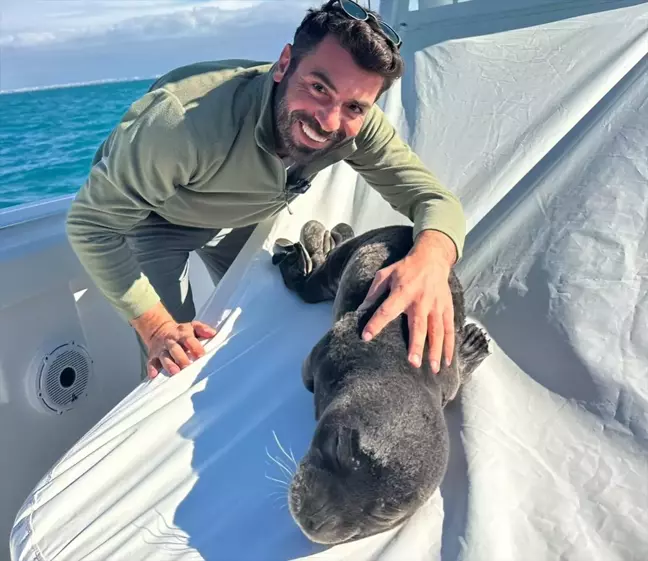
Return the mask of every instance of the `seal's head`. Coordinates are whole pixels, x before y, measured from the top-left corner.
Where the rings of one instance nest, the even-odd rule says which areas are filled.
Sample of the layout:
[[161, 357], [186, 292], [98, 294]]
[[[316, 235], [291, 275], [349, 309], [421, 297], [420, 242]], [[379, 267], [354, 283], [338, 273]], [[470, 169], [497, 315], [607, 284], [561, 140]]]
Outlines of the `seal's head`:
[[446, 427], [437, 407], [433, 407], [420, 388], [414, 390], [415, 381], [401, 374], [389, 382], [383, 376], [368, 376], [345, 382], [345, 386], [328, 405], [319, 420], [309, 449], [300, 463], [290, 487], [289, 505], [292, 516], [305, 535], [313, 542], [334, 545], [370, 536], [393, 528], [411, 516], [431, 495], [437, 487], [447, 464], [448, 442]]

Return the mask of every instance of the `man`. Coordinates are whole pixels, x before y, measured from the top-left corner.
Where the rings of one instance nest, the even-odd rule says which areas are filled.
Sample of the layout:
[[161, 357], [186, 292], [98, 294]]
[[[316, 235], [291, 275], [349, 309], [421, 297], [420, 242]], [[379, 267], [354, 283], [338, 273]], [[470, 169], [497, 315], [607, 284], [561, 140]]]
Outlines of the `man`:
[[226, 271], [257, 223], [283, 210], [322, 169], [344, 159], [396, 209], [414, 221], [415, 246], [407, 257], [378, 273], [364, 304], [368, 304], [389, 288], [390, 295], [372, 317], [363, 335], [367, 340], [405, 310], [410, 323], [410, 361], [419, 367], [425, 342], [429, 336], [429, 360], [437, 373], [442, 355], [449, 363], [452, 357], [454, 320], [448, 281], [449, 269], [461, 255], [466, 225], [460, 202], [438, 182], [397, 134], [374, 102], [404, 72], [398, 35], [358, 5], [346, 0], [330, 0], [318, 10], [310, 10], [275, 64], [240, 61], [201, 63], [177, 69], [158, 79], [144, 96], [135, 102], [96, 153], [89, 176], [72, 204], [66, 228], [73, 248], [96, 285], [137, 332], [149, 377], [155, 377], [164, 367], [172, 376], [205, 352], [197, 338], [215, 336], [215, 329], [194, 320], [195, 312], [187, 276], [187, 261], [190, 250], [199, 253], [216, 282]]

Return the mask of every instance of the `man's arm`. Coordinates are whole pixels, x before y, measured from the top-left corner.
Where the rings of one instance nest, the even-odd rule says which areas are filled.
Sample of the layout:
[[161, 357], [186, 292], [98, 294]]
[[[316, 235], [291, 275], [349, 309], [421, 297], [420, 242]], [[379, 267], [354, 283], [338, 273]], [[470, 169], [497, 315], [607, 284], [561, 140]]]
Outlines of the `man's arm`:
[[384, 114], [378, 107], [374, 106], [368, 114], [363, 127], [356, 140], [358, 151], [345, 161], [356, 171], [396, 210], [411, 220], [414, 225], [413, 237], [415, 241], [423, 230], [434, 230], [440, 232], [449, 238], [455, 247], [456, 261], [461, 258], [465, 239], [466, 227], [465, 215], [460, 201], [451, 191], [444, 187], [438, 179], [421, 161], [417, 154], [402, 140]]
[[357, 139], [359, 149], [347, 162], [395, 209], [414, 222], [414, 247], [404, 259], [378, 272], [361, 307], [370, 306], [380, 295], [389, 289], [390, 295], [377, 310], [365, 327], [363, 336], [367, 341], [380, 332], [386, 324], [405, 312], [408, 318], [410, 336], [409, 345], [409, 360], [415, 366], [421, 366], [424, 344], [429, 343], [429, 362], [434, 373], [439, 372], [442, 353], [448, 365], [451, 361], [455, 344], [453, 306], [449, 285], [450, 269], [462, 255], [465, 238], [465, 217], [459, 199], [443, 187], [431, 171], [424, 166], [418, 157], [398, 135], [379, 108], [375, 107], [369, 114]]
[[182, 106], [176, 98], [164, 90], [157, 90], [143, 96], [133, 104], [98, 152], [87, 180], [75, 198], [67, 218], [67, 236], [81, 263], [99, 289], [120, 314], [135, 328], [149, 350], [147, 369], [149, 377], [155, 377], [163, 366], [173, 375], [191, 363], [187, 351], [197, 358], [205, 353], [197, 337], [211, 337], [216, 333], [211, 327], [197, 321], [183, 324], [176, 323], [136, 261], [125, 240], [126, 232], [175, 193], [176, 186], [189, 183], [198, 165], [196, 145]]
[[96, 285], [123, 317], [129, 321], [151, 309], [161, 300], [143, 273], [125, 241], [126, 232], [175, 193], [175, 185], [187, 183], [196, 166], [195, 148], [190, 140], [180, 103], [168, 93], [159, 90], [145, 95], [133, 104], [96, 155], [87, 180], [81, 188], [71, 206], [66, 225], [68, 238], [80, 261]]

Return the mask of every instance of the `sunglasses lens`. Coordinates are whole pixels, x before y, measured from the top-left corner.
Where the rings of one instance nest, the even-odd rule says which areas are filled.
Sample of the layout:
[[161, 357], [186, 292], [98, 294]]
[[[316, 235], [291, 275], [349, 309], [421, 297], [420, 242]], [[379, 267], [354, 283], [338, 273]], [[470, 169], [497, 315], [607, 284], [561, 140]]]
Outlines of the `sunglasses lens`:
[[[338, 0], [339, 3], [343, 10], [351, 17], [358, 20], [363, 21], [367, 20], [369, 16], [368, 12], [360, 5], [350, 0]], [[398, 48], [402, 42], [400, 37], [394, 29], [384, 22], [380, 21], [380, 25], [384, 33], [391, 42]]]
[[363, 20], [367, 19], [368, 15], [364, 8], [356, 3], [348, 0], [339, 0], [339, 2], [342, 7], [347, 13], [350, 16], [354, 18], [359, 20]]
[[383, 22], [380, 23], [382, 29], [385, 34], [396, 46], [400, 45], [401, 41], [400, 37], [393, 28]]

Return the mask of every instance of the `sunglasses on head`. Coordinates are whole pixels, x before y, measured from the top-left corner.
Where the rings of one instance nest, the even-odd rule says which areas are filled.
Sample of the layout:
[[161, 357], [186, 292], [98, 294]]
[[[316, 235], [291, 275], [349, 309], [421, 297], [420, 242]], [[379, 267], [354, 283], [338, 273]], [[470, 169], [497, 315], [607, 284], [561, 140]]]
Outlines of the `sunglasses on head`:
[[393, 28], [352, 0], [336, 0], [333, 4], [338, 3], [345, 14], [350, 18], [361, 21], [365, 21], [372, 17], [379, 25], [387, 38], [397, 49], [402, 45], [402, 40], [398, 33]]

